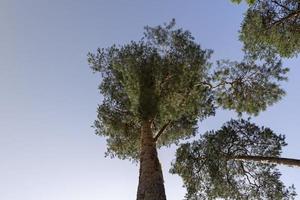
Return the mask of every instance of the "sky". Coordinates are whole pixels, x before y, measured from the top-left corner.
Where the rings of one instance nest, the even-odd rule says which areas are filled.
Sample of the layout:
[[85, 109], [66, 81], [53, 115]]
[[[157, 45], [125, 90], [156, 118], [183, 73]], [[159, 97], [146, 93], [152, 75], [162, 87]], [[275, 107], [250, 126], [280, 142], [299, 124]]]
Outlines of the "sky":
[[[161, 24], [175, 18], [178, 26], [189, 30], [202, 47], [214, 50], [213, 60], [224, 59], [239, 60], [242, 56], [241, 49], [242, 45], [238, 40], [238, 31], [246, 5], [237, 6], [226, 0], [192, 0], [188, 1], [174, 0], [105, 0], [0, 0], [0, 7], [0, 200], [135, 200], [138, 180], [138, 165], [123, 160], [104, 158], [106, 148], [105, 139], [94, 134], [94, 130], [91, 126], [96, 118], [96, 109], [102, 98], [97, 88], [100, 82], [99, 74], [93, 74], [87, 63], [87, 52], [94, 52], [99, 47], [107, 47], [113, 44], [122, 44], [141, 38], [144, 26], [148, 25], [153, 26]], [[284, 150], [283, 156], [288, 157], [300, 158], [299, 144], [300, 138], [300, 105], [300, 58], [294, 58], [284, 62], [285, 66], [290, 67], [289, 81], [283, 84], [287, 94], [282, 100], [252, 119], [257, 124], [272, 128], [276, 133], [285, 134], [288, 145]], [[176, 147], [163, 148], [158, 152], [163, 168], [167, 197], [171, 200], [182, 200], [185, 192], [180, 177], [168, 173]], [[199, 124], [199, 134], [212, 129], [216, 129], [231, 118], [237, 118], [236, 114], [226, 111], [219, 111], [215, 117], [206, 120]], [[300, 170], [295, 168], [280, 167], [285, 185], [295, 184], [300, 195]]]

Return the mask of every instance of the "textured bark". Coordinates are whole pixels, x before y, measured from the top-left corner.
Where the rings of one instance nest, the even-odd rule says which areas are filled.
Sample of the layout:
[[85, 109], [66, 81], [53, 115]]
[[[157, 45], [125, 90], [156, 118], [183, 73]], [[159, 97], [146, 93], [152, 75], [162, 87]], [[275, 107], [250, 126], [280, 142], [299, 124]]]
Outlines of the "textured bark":
[[229, 159], [239, 160], [244, 161], [248, 161], [263, 162], [267, 163], [276, 164], [285, 165], [295, 167], [300, 167], [300, 160], [296, 159], [286, 158], [277, 157], [273, 157], [255, 156], [250, 156], [244, 155], [246, 156], [239, 156], [229, 157]]
[[140, 164], [139, 181], [137, 195], [137, 200], [166, 200], [163, 176], [162, 173], [161, 166], [158, 159], [156, 146], [151, 129], [151, 124], [149, 121], [145, 121], [142, 126], [141, 133], [141, 143]]

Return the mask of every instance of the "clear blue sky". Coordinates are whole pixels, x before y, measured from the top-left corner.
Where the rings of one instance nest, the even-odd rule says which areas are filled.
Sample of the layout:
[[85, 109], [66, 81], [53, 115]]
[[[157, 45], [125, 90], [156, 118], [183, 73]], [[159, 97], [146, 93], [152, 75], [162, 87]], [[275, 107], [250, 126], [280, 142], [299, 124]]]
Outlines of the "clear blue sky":
[[[190, 30], [200, 44], [205, 48], [210, 48], [215, 51], [213, 59], [227, 58], [238, 59], [242, 56], [240, 51], [241, 45], [237, 39], [237, 33], [245, 6], [235, 6], [227, 0], [193, 0], [188, 1], [176, 0], [151, 1], [141, 0], [26, 0], [1, 0], [0, 7], [0, 149], [0, 200], [130, 200], [135, 199], [138, 177], [138, 166], [126, 161], [104, 158], [105, 146], [105, 139], [95, 135], [91, 126], [96, 116], [96, 108], [101, 99], [97, 88], [100, 78], [89, 69], [86, 60], [88, 51], [95, 51], [97, 47], [106, 47], [115, 43], [120, 44], [141, 38], [144, 25], [157, 25], [175, 18], [179, 26]], [[284, 156], [300, 158], [299, 142], [300, 138], [300, 105], [300, 58], [286, 61], [285, 65], [291, 67], [289, 82], [284, 84], [288, 95], [281, 101], [253, 120], [259, 124], [270, 127], [279, 133], [286, 134], [289, 145], [284, 151]], [[167, 174], [175, 148], [164, 148], [159, 153], [164, 172], [167, 197], [171, 200], [181, 200], [185, 192], [179, 177]], [[200, 124], [200, 132], [219, 127], [231, 117], [236, 117], [231, 112], [218, 112], [217, 118], [211, 118]], [[294, 182], [300, 194], [300, 169], [281, 168], [284, 182], [289, 185]]]

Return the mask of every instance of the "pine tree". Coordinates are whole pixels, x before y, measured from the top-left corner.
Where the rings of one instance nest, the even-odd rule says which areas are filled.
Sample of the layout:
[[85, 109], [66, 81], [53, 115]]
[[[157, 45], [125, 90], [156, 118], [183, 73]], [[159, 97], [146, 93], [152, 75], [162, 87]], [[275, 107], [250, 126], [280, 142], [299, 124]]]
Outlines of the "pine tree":
[[95, 54], [89, 52], [88, 61], [92, 69], [101, 74], [101, 83], [99, 88], [104, 98], [98, 109], [98, 118], [94, 124], [96, 134], [107, 137], [107, 150], [106, 155], [123, 159], [131, 159], [140, 163], [139, 181], [137, 195], [137, 200], [165, 200], [166, 198], [161, 167], [157, 155], [157, 148], [170, 145], [195, 135], [197, 128], [197, 122], [215, 114], [217, 107], [234, 110], [240, 113], [245, 112], [252, 114], [257, 114], [280, 99], [284, 95], [284, 91], [280, 88], [279, 81], [285, 80], [287, 69], [282, 67], [279, 59], [273, 57], [256, 63], [251, 57], [247, 57], [241, 62], [219, 61], [217, 67], [213, 67], [209, 60], [212, 50], [203, 50], [188, 31], [176, 29], [174, 19], [171, 23], [155, 27], [146, 27], [144, 35], [141, 40], [118, 46], [114, 45], [105, 49], [99, 48]]
[[295, 195], [294, 186], [286, 188], [280, 180], [280, 174], [275, 165], [281, 164], [300, 167], [300, 160], [295, 159], [281, 158], [282, 148], [287, 145], [284, 136], [275, 134], [271, 129], [263, 127], [259, 127], [247, 120], [239, 119], [241, 120], [232, 120], [228, 122], [218, 131], [211, 131], [202, 135], [200, 139], [191, 143], [182, 144], [177, 150], [175, 163], [173, 161], [171, 172], [178, 174], [183, 178], [184, 184], [187, 189], [187, 199], [213, 199], [218, 198], [238, 200], [249, 199], [247, 200], [268, 199], [281, 200], [294, 199]]

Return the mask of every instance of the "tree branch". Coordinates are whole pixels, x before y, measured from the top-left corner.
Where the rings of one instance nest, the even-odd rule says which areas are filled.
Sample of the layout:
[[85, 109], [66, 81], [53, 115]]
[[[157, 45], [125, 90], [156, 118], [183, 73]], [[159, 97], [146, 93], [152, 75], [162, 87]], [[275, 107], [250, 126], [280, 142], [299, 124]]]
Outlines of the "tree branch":
[[291, 9], [290, 9], [286, 6], [281, 4], [275, 0], [272, 0], [271, 2], [279, 6], [280, 7], [284, 8], [286, 10], [291, 11]]
[[232, 160], [249, 161], [259, 162], [266, 163], [274, 164], [285, 165], [295, 167], [300, 167], [300, 161], [299, 159], [295, 159], [279, 157], [275, 157], [259, 156], [242, 155], [239, 155], [235, 156], [229, 156], [228, 159]]
[[[262, 156], [241, 155], [234, 155], [230, 156], [231, 155], [227, 156], [226, 157], [227, 160], [232, 160], [254, 162], [266, 163], [278, 165], [283, 165], [293, 167], [300, 167], [300, 159], [287, 158], [283, 157]], [[204, 160], [208, 159], [208, 157], [199, 157], [200, 160]]]
[[155, 143], [162, 134], [166, 128], [170, 125], [171, 121], [171, 120], [163, 126], [159, 131], [154, 138]]
[[284, 23], [284, 21], [294, 17], [298, 17], [296, 16], [300, 15], [300, 10], [297, 10], [293, 12], [284, 17], [282, 17], [282, 18], [278, 20], [273, 22], [270, 26], [269, 29], [273, 28], [272, 27], [282, 23]]

